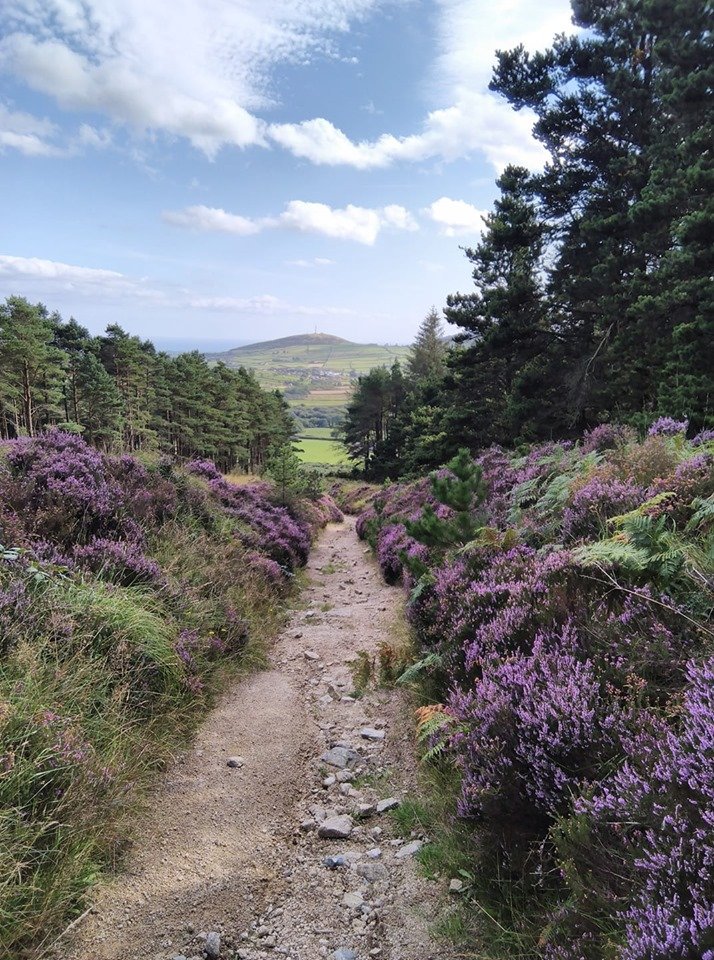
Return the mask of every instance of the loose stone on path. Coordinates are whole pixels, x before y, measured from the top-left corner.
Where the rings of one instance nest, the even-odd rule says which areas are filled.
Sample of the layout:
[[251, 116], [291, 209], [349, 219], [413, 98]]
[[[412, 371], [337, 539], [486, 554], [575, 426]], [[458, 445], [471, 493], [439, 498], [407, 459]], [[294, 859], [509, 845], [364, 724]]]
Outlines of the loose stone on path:
[[328, 818], [322, 822], [318, 828], [318, 835], [324, 839], [347, 839], [352, 833], [354, 825], [351, 817], [343, 815]]

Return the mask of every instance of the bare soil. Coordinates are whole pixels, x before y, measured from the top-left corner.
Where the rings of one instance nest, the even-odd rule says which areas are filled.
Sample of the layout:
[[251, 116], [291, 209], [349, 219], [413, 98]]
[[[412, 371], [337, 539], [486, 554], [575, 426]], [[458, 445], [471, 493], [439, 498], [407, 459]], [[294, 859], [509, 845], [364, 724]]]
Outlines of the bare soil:
[[[349, 664], [360, 650], [374, 655], [380, 643], [389, 640], [402, 613], [401, 592], [384, 584], [365, 546], [357, 540], [352, 519], [328, 527], [313, 551], [308, 566], [309, 581], [291, 621], [273, 647], [270, 669], [235, 685], [205, 721], [192, 744], [161, 779], [146, 815], [136, 827], [136, 838], [123, 872], [99, 889], [93, 912], [57, 945], [53, 956], [66, 960], [169, 960], [177, 956], [202, 958], [210, 947], [206, 933], [220, 934], [220, 958], [286, 957], [290, 960], [313, 960], [339, 949], [352, 950], [357, 960], [446, 960], [453, 955], [446, 944], [433, 936], [433, 922], [443, 905], [444, 888], [423, 878], [414, 857], [397, 856], [404, 843], [388, 813], [358, 816], [358, 806], [389, 797], [403, 798], [415, 781], [415, 754], [411, 722], [400, 693], [375, 689], [355, 699]], [[321, 822], [334, 815], [351, 815], [355, 827], [347, 839], [322, 839], [317, 832]], [[325, 763], [320, 756], [337, 743], [351, 747], [359, 755], [344, 772]], [[366, 740], [359, 731], [367, 726], [385, 730], [384, 740]], [[364, 865], [384, 865], [376, 880], [363, 877]], [[346, 862], [330, 870], [322, 861], [329, 855], [342, 855]], [[228, 767], [230, 757], [243, 758], [242, 766]]]

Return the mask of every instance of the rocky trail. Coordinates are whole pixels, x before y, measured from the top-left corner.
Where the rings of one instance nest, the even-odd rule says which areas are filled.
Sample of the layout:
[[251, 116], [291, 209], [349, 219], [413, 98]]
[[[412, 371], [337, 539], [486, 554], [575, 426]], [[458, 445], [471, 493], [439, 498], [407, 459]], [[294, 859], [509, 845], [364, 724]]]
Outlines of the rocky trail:
[[338, 960], [447, 960], [454, 954], [430, 933], [444, 891], [421, 877], [414, 856], [425, 837], [400, 838], [390, 815], [413, 783], [415, 774], [413, 736], [400, 693], [374, 689], [361, 698], [353, 697], [349, 663], [361, 649], [372, 654], [390, 634], [401, 609], [399, 593], [384, 583], [349, 520], [327, 528], [311, 555], [302, 603], [272, 649], [270, 669], [235, 685], [207, 718], [192, 745], [162, 778], [122, 874], [103, 888], [91, 913], [54, 948], [57, 960], [169, 960], [216, 958], [311, 960], [325, 956]]

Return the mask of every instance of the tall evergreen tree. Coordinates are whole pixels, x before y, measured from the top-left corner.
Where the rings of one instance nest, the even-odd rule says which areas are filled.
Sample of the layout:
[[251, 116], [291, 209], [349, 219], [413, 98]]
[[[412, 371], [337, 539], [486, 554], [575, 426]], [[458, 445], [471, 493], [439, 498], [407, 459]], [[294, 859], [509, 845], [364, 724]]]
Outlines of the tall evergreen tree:
[[447, 349], [442, 321], [435, 307], [433, 306], [422, 322], [410, 351], [407, 361], [407, 370], [410, 377], [414, 380], [420, 382], [437, 380], [444, 374]]
[[529, 173], [522, 167], [508, 167], [497, 183], [502, 193], [493, 212], [487, 217], [484, 238], [475, 248], [465, 250], [472, 265], [476, 292], [449, 296], [446, 318], [465, 332], [457, 339], [465, 346], [452, 355], [451, 399], [448, 415], [450, 429], [461, 443], [466, 438], [474, 448], [492, 441], [507, 442], [520, 434], [535, 435], [545, 426], [542, 421], [543, 394], [548, 393], [549, 351], [554, 335], [545, 328], [545, 307], [541, 280], [544, 231], [533, 201]]
[[53, 344], [56, 319], [49, 316], [46, 307], [41, 304], [32, 305], [23, 297], [10, 297], [0, 307], [0, 402], [2, 409], [0, 415], [0, 428], [4, 437], [23, 435], [34, 436], [38, 430], [61, 418], [60, 380], [65, 356]]

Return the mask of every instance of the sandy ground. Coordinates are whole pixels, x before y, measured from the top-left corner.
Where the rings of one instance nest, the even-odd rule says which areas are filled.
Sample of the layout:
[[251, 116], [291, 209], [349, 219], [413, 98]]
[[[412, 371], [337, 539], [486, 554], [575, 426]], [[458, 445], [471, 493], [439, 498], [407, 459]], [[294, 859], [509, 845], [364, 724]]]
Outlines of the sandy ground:
[[[220, 938], [220, 957], [312, 959], [331, 955], [358, 960], [433, 960], [452, 956], [445, 944], [431, 937], [432, 922], [443, 903], [443, 888], [422, 878], [414, 858], [400, 853], [404, 846], [389, 815], [364, 809], [379, 800], [403, 797], [414, 779], [414, 745], [405, 706], [398, 693], [377, 690], [354, 700], [349, 663], [361, 649], [372, 654], [391, 634], [401, 611], [401, 591], [385, 586], [365, 546], [357, 540], [352, 519], [324, 531], [310, 558], [308, 584], [287, 628], [273, 646], [270, 669], [235, 685], [206, 720], [190, 748], [161, 779], [151, 806], [141, 823], [124, 871], [98, 892], [94, 912], [58, 944], [53, 956], [65, 960], [165, 960], [212, 956]], [[352, 817], [350, 837], [324, 840], [318, 831], [327, 818]], [[344, 771], [320, 759], [327, 750], [340, 744], [355, 751]], [[368, 740], [359, 732], [366, 726], [385, 730], [385, 739]], [[329, 870], [323, 858], [342, 854], [343, 862]], [[231, 756], [243, 759], [237, 768], [226, 765]]]

